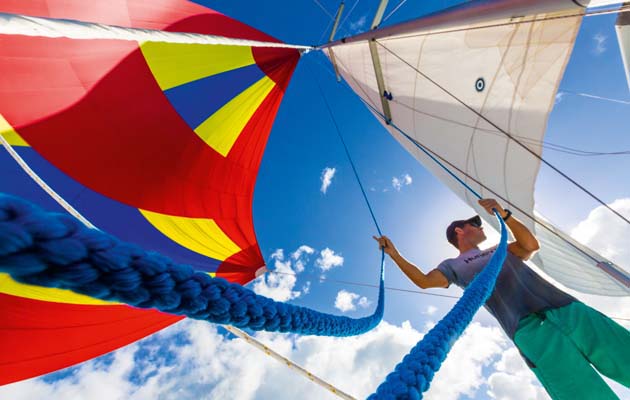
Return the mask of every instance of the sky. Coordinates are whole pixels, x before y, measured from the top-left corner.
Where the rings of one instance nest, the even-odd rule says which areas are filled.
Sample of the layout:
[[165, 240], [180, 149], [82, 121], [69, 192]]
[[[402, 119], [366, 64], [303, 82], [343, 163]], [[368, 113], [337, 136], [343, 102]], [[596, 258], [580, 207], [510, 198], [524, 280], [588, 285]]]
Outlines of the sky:
[[[444, 239], [444, 228], [451, 220], [473, 216], [473, 211], [432, 176], [387, 133], [353, 94], [333, 80], [326, 59], [315, 51], [302, 57], [283, 100], [267, 145], [257, 181], [254, 202], [254, 221], [259, 243], [269, 269], [296, 275], [270, 274], [249, 284], [257, 293], [329, 313], [360, 317], [372, 312], [378, 292], [375, 287], [338, 283], [342, 281], [377, 285], [380, 254], [372, 236], [377, 233], [317, 85], [322, 85], [382, 229], [407, 258], [426, 272], [457, 252]], [[46, 376], [0, 387], [0, 398], [181, 399], [218, 398], [233, 399], [323, 399], [335, 397], [220, 328], [207, 323], [186, 320], [148, 338], [97, 359]], [[426, 294], [461, 295], [461, 290], [453, 286], [446, 290], [428, 290], [423, 293], [388, 290], [384, 320], [378, 328], [362, 336], [340, 339], [256, 332], [255, 338], [357, 398], [368, 396], [409, 350], [453, 305], [455, 300]], [[598, 96], [629, 102], [630, 98], [613, 26], [616, 15], [585, 18], [549, 120], [546, 141], [592, 151], [630, 150], [626, 118], [630, 105], [580, 95]], [[494, 319], [481, 309], [434, 379], [426, 399], [548, 399]], [[540, 211], [555, 224], [599, 252], [630, 268], [629, 228], [543, 167], [534, 193]], [[330, 15], [336, 13], [337, 0], [258, 1], [206, 1], [201, 3], [292, 44], [320, 44], [328, 34]], [[546, 150], [543, 156], [630, 218], [630, 156], [578, 157]], [[348, 0], [341, 30], [344, 36], [366, 30], [378, 4], [377, 0]], [[455, 1], [407, 1], [384, 22], [386, 26], [459, 3]], [[580, 299], [614, 317], [630, 318], [630, 300], [578, 295]], [[418, 291], [389, 260], [385, 268], [388, 287]], [[621, 399], [630, 399], [630, 390], [613, 385]], [[385, 13], [386, 17], [399, 2], [392, 1]], [[488, 246], [497, 240], [498, 234], [489, 234]]]

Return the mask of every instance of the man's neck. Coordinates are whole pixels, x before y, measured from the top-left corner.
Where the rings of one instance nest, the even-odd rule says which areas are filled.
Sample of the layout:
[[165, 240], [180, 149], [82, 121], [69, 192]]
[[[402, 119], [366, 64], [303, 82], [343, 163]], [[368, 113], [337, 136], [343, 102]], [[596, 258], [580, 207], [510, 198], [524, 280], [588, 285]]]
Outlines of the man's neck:
[[470, 250], [475, 249], [479, 249], [479, 247], [475, 245], [468, 244], [464, 244], [459, 248], [460, 254], [460, 255]]

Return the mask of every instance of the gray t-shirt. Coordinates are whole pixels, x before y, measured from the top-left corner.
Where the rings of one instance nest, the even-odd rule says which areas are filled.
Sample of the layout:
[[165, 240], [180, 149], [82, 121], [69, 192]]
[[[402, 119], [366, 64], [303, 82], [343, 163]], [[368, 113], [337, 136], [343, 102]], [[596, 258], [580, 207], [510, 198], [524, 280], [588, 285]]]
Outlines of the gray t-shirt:
[[[519, 258], [508, 251], [507, 256], [497, 280], [494, 291], [485, 303], [485, 307], [498, 321], [509, 337], [513, 338], [520, 319], [530, 314], [567, 305], [577, 300], [571, 296], [558, 289], [539, 276]], [[487, 264], [496, 248], [494, 247], [486, 250], [472, 249], [454, 258], [445, 260], [436, 268], [444, 274], [449, 283], [454, 283], [462, 289], [466, 288], [473, 279]]]

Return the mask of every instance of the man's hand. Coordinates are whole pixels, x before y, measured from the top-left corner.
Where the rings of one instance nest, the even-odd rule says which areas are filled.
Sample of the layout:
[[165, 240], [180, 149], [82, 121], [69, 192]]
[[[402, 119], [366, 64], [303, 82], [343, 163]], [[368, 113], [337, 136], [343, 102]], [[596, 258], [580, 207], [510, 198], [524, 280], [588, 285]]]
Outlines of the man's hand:
[[385, 250], [383, 251], [391, 257], [397, 256], [398, 252], [392, 241], [386, 236], [380, 236], [382, 237], [378, 238], [375, 236], [372, 237], [379, 243], [379, 249]]
[[499, 214], [502, 218], [506, 216], [508, 214], [495, 199], [482, 199], [478, 201], [479, 205], [485, 209], [488, 213], [493, 215], [494, 213], [493, 209], [496, 209]]
[[[540, 247], [539, 243], [534, 235], [529, 231], [527, 227], [520, 222], [515, 216], [509, 218], [506, 223], [516, 240], [508, 245], [508, 251], [523, 260], [528, 260]], [[502, 218], [506, 217], [507, 213], [495, 199], [483, 199], [478, 202], [488, 213], [493, 214], [493, 209], [496, 209], [499, 214]]]

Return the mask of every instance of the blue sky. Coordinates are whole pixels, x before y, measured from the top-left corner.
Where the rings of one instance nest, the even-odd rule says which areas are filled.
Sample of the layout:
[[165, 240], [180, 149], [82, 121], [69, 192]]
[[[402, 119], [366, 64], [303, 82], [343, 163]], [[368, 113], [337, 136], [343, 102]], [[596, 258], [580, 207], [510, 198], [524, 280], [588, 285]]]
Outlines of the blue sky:
[[[444, 239], [444, 228], [451, 220], [472, 215], [472, 210], [452, 194], [397, 144], [352, 93], [331, 78], [327, 61], [320, 53], [309, 53], [299, 63], [273, 127], [259, 173], [254, 200], [255, 226], [260, 245], [269, 267], [298, 273], [297, 278], [276, 275], [271, 281], [254, 283], [258, 291], [284, 296], [293, 303], [327, 312], [361, 316], [372, 311], [377, 293], [375, 288], [338, 284], [333, 279], [377, 285], [380, 254], [371, 236], [377, 233], [315, 81], [322, 85], [357, 167], [383, 232], [390, 236], [404, 255], [426, 271], [456, 252]], [[209, 397], [240, 398], [292, 398], [293, 390], [305, 390], [315, 398], [325, 398], [326, 394], [275, 362], [203, 323], [187, 322], [101, 359], [35, 380], [0, 388], [0, 395], [60, 398], [73, 394], [92, 399], [107, 391], [107, 398], [205, 398]], [[546, 141], [594, 151], [614, 151], [630, 149], [626, 118], [630, 106], [575, 95], [581, 93], [630, 101], [613, 27], [615, 15], [585, 18], [549, 122]], [[354, 394], [365, 394], [361, 383], [376, 384], [410, 347], [454, 304], [454, 300], [390, 290], [386, 298], [385, 323], [377, 331], [350, 341], [265, 334], [256, 337]], [[452, 360], [437, 377], [433, 398], [459, 399], [515, 398], [509, 390], [519, 388], [521, 398], [545, 398], [490, 315], [482, 310], [453, 353]], [[331, 19], [315, 1], [216, 1], [199, 2], [293, 44], [318, 44]], [[617, 223], [595, 211], [598, 205], [542, 168], [535, 194], [541, 212], [560, 227], [577, 233], [595, 247], [609, 247], [630, 266], [630, 255], [619, 236], [603, 238], [591, 235]], [[630, 156], [582, 158], [546, 150], [545, 157], [609, 203], [614, 203], [630, 215]], [[394, 24], [459, 2], [408, 0], [385, 24]], [[374, 0], [361, 0], [341, 28], [347, 35], [367, 29], [378, 2]], [[630, 304], [589, 297], [589, 301], [611, 315], [630, 317]], [[388, 261], [386, 276], [388, 286], [412, 290], [417, 289]], [[322, 190], [322, 174], [326, 168], [336, 170], [325, 194]], [[322, 7], [334, 15], [338, 1], [318, 0]], [[613, 233], [628, 236], [627, 227], [614, 225]], [[459, 295], [459, 288], [426, 292]], [[630, 398], [630, 394], [617, 386], [621, 397]], [[354, 6], [355, 0], [347, 1], [346, 13]], [[386, 15], [399, 3], [392, 0]], [[301, 256], [292, 256], [302, 246]]]

